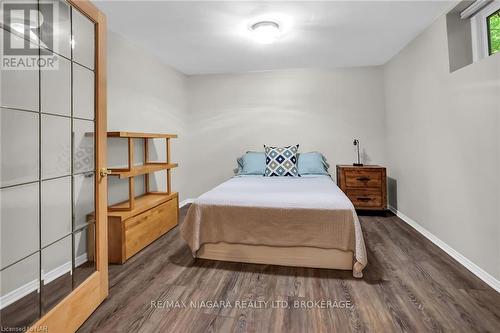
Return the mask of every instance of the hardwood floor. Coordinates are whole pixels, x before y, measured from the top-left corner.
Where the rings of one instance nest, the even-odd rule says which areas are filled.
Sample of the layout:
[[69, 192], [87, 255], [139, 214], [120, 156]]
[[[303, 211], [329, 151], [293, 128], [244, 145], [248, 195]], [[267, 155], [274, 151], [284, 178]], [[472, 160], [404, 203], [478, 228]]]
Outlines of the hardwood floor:
[[[122, 265], [110, 265], [110, 295], [80, 329], [80, 332], [323, 332], [500, 332], [500, 295], [414, 230], [396, 217], [360, 216], [366, 243], [369, 263], [362, 279], [353, 279], [350, 271], [342, 271], [231, 263], [193, 259], [188, 248], [181, 239], [177, 227]], [[190, 307], [189, 301], [229, 301], [233, 307], [197, 307]], [[339, 306], [331, 308], [320, 308], [321, 304], [305, 303], [309, 308], [294, 308], [294, 301], [330, 301]], [[262, 305], [262, 308], [244, 307], [242, 301], [254, 301], [253, 305]], [[290, 307], [283, 309], [277, 301], [287, 301]], [[348, 302], [352, 303], [350, 307], [341, 307]], [[181, 212], [182, 219], [186, 211], [185, 207]], [[185, 309], [181, 302], [187, 303]], [[264, 307], [264, 301], [270, 302]]]

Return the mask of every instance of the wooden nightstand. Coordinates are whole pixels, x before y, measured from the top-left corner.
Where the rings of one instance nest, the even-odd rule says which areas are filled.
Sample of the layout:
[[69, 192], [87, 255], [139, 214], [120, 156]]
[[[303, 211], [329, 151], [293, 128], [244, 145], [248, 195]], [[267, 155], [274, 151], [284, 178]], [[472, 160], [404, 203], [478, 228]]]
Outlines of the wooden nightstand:
[[337, 184], [340, 188], [350, 199], [356, 209], [365, 210], [386, 210], [387, 206], [386, 168], [375, 165], [358, 166], [346, 165], [337, 165]]

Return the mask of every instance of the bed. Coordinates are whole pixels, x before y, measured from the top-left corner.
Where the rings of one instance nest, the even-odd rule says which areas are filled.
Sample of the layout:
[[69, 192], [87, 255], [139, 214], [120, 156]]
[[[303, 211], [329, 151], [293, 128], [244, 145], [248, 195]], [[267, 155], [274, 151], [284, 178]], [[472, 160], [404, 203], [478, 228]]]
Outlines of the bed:
[[304, 177], [284, 177], [236, 176], [205, 193], [193, 202], [180, 229], [181, 235], [188, 244], [195, 257], [216, 260], [291, 266], [352, 270], [354, 277], [362, 278], [362, 271], [367, 263], [366, 251], [361, 227], [354, 207], [347, 197], [327, 174]]

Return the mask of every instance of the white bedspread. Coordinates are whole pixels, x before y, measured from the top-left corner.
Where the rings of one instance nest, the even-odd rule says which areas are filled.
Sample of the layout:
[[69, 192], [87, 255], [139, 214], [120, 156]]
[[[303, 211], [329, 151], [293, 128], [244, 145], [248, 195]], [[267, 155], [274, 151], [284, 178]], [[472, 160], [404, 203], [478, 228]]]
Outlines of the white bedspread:
[[223, 242], [259, 245], [282, 246], [310, 246], [322, 248], [336, 248], [342, 250], [350, 250], [354, 252], [353, 274], [357, 277], [362, 277], [362, 270], [367, 264], [366, 251], [361, 227], [355, 210], [351, 202], [329, 176], [293, 177], [240, 176], [232, 178], [200, 196], [190, 208], [181, 229], [181, 234], [188, 243], [195, 254], [201, 244]]
[[195, 202], [202, 203], [250, 207], [285, 208], [336, 209], [350, 209], [354, 211], [354, 208], [351, 202], [330, 177], [326, 175], [320, 176], [290, 177], [237, 176], [221, 184], [200, 196]]

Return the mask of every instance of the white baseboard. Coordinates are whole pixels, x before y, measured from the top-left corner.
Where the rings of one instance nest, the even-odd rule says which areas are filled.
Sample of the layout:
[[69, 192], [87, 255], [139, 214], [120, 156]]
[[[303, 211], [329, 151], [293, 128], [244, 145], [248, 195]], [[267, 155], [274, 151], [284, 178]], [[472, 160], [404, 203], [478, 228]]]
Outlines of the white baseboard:
[[[72, 263], [70, 262], [66, 262], [66, 263], [44, 274], [42, 270], [42, 278], [44, 282], [44, 284], [47, 284], [58, 278], [71, 271], [71, 267]], [[87, 261], [87, 253], [85, 253], [75, 258], [75, 267], [78, 267]]]
[[[39, 289], [38, 279], [35, 279], [10, 292], [5, 295], [0, 297], [0, 310], [4, 308], [29, 294], [36, 290], [40, 290]], [[67, 262], [62, 265], [44, 274], [42, 271], [42, 275], [43, 283], [47, 284], [68, 272], [71, 272], [71, 262]], [[75, 258], [75, 267], [77, 267], [88, 261], [87, 260], [87, 253], [85, 253]]]
[[395, 214], [402, 220], [413, 228], [444, 251], [453, 258], [475, 275], [495, 290], [500, 293], [500, 281], [468, 259], [463, 255], [423, 227], [415, 221], [410, 218], [393, 207], [389, 206], [389, 210], [390, 210]]
[[38, 279], [31, 281], [12, 291], [3, 296], [0, 297], [0, 310], [31, 293], [36, 290], [38, 290], [39, 285], [38, 284]]
[[179, 207], [180, 208], [184, 207], [185, 205], [190, 204], [194, 202], [194, 199], [193, 198], [189, 198], [187, 199], [186, 199], [180, 202]]

